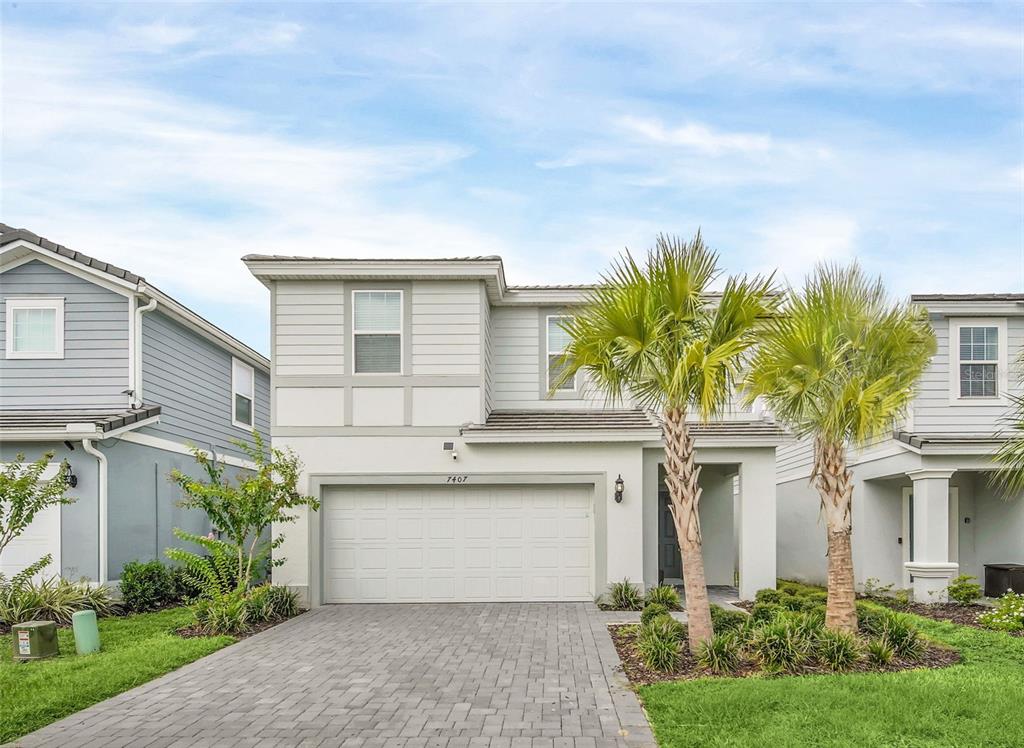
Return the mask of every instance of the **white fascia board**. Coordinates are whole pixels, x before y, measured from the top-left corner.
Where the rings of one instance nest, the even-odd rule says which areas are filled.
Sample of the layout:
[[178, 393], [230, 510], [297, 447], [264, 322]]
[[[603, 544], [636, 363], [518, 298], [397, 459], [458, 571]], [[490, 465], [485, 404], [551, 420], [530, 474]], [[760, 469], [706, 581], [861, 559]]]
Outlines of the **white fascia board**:
[[81, 278], [126, 297], [132, 296], [136, 289], [135, 284], [107, 273], [75, 261], [70, 258], [47, 250], [24, 240], [18, 240], [5, 246], [0, 251], [0, 273], [7, 271], [31, 261], [36, 260]]
[[76, 442], [85, 439], [100, 441], [114, 437], [122, 436], [128, 432], [159, 422], [161, 416], [154, 416], [116, 429], [104, 432], [95, 425], [90, 423], [80, 424], [69, 424], [63, 427], [56, 427], [32, 429], [0, 429], [0, 441], [26, 441], [30, 442], [47, 441], [69, 441]]
[[1013, 301], [979, 301], [926, 301], [914, 302], [925, 309], [930, 313], [954, 317], [968, 316], [973, 317], [987, 317], [1014, 316], [1024, 314], [1024, 303]]
[[[461, 436], [466, 443], [483, 444], [547, 443], [654, 443], [661, 444], [661, 433], [656, 430], [639, 430], [627, 432], [564, 432], [536, 431], [532, 432], [514, 431], [466, 432]], [[783, 442], [785, 438], [760, 436], [742, 437], [704, 437], [696, 436], [695, 441], [695, 448], [729, 448], [774, 447]]]
[[531, 306], [566, 306], [584, 304], [587, 298], [588, 289], [550, 288], [552, 289], [515, 289], [507, 292], [503, 300], [495, 305], [504, 306], [526, 305]]

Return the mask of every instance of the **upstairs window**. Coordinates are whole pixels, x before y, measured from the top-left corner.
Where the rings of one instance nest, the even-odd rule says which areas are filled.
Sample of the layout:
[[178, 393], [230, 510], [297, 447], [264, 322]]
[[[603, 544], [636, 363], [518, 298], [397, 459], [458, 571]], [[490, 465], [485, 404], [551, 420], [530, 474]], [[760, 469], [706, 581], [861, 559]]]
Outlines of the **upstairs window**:
[[[565, 362], [561, 360], [564, 353], [570, 342], [570, 337], [561, 325], [570, 318], [563, 316], [547, 316], [546, 348], [547, 358], [547, 384], [549, 391], [553, 388], [565, 366]], [[574, 379], [569, 379], [558, 386], [555, 390], [559, 392], [574, 391], [576, 388]]]
[[353, 319], [353, 373], [358, 374], [400, 374], [402, 370], [402, 302], [403, 292], [399, 290], [355, 290], [352, 295]]
[[7, 299], [5, 306], [6, 318], [6, 346], [5, 351], [7, 359], [64, 359], [64, 299], [23, 298], [25, 299]]
[[254, 368], [237, 359], [232, 359], [232, 394], [233, 406], [232, 421], [234, 426], [250, 430], [254, 427]]
[[999, 394], [997, 383], [1000, 354], [999, 349], [999, 328], [995, 326], [961, 326], [959, 330], [959, 389], [960, 397], [970, 397], [993, 398]]

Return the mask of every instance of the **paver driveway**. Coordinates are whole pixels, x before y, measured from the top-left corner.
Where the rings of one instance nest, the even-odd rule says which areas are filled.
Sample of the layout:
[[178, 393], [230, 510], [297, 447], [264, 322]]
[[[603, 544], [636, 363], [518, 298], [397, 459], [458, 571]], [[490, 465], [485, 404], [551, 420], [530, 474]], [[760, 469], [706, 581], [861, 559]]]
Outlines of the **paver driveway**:
[[416, 746], [655, 746], [637, 697], [628, 689], [602, 615], [593, 604], [539, 604], [353, 605], [322, 607], [26, 736], [14, 745], [45, 746], [355, 745]]

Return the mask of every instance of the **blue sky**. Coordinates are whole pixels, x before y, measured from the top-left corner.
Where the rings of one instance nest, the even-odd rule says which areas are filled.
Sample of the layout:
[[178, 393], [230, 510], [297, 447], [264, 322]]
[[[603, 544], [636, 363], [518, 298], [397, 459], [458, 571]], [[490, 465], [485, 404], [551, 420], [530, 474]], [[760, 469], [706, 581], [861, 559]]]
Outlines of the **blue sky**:
[[261, 351], [267, 351], [267, 294], [238, 260], [245, 252], [403, 257], [502, 254], [511, 283], [591, 281], [623, 247], [645, 249], [658, 231], [689, 235], [700, 226], [730, 272], [778, 270], [793, 283], [818, 259], [859, 260], [897, 293], [1024, 290], [1024, 6], [969, 4], [462, 5], [332, 4], [17, 4], [2, 6], [2, 220], [134, 270]]

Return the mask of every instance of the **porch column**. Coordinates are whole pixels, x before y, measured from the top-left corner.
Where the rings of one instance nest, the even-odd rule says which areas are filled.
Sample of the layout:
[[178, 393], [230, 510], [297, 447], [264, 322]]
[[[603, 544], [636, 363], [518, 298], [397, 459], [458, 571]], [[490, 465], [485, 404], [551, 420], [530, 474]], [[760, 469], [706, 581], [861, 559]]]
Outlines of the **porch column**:
[[949, 535], [949, 480], [955, 471], [949, 470], [923, 469], [906, 473], [913, 481], [912, 507], [913, 515], [912, 529], [913, 533], [912, 551], [913, 557], [905, 566], [911, 576], [914, 599], [919, 602], [946, 602], [946, 589], [951, 578], [957, 575], [959, 570], [958, 564], [950, 560]]
[[752, 600], [759, 589], [776, 587], [776, 471], [774, 450], [764, 450], [765, 454], [745, 458], [739, 465], [739, 511], [734, 520], [737, 524], [739, 591], [740, 599]]

